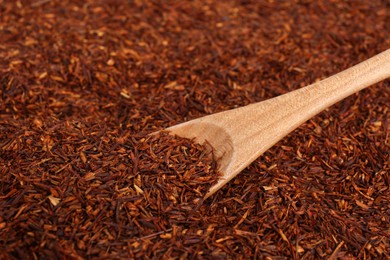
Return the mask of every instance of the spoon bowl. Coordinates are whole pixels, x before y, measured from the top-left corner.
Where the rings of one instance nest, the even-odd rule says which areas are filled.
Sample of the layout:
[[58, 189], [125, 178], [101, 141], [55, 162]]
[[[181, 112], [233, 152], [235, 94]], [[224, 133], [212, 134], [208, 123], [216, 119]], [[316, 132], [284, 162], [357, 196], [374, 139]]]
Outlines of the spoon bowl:
[[330, 106], [347, 97], [371, 85], [390, 77], [390, 49], [335, 75], [313, 84], [277, 97], [246, 106], [206, 116], [173, 126], [165, 129], [173, 134], [178, 136], [192, 139], [201, 144], [207, 143], [211, 145], [219, 165], [219, 171], [223, 174], [216, 184], [210, 188], [206, 198], [213, 194], [238, 174], [263, 153], [303, 123]]

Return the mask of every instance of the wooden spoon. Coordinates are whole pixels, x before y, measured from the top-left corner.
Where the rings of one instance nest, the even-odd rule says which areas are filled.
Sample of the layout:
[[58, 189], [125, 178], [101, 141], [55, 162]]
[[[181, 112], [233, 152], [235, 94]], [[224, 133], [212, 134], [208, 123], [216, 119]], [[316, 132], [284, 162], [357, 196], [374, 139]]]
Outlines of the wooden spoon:
[[172, 134], [191, 139], [195, 138], [196, 142], [203, 143], [207, 141], [214, 149], [214, 153], [219, 160], [219, 170], [223, 175], [216, 184], [210, 188], [206, 198], [212, 195], [268, 149], [306, 121], [325, 109], [339, 101], [371, 85], [390, 77], [390, 49], [389, 49], [357, 65], [321, 81], [305, 87], [271, 99], [239, 108], [206, 116], [167, 128]]

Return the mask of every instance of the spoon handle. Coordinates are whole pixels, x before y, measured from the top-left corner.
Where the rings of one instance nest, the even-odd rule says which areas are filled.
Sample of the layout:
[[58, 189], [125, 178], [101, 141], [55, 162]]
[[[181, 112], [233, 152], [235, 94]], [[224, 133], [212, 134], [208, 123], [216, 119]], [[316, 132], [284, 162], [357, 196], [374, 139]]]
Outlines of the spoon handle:
[[232, 156], [228, 159], [222, 158], [220, 168], [224, 175], [217, 184], [211, 188], [207, 197], [211, 195], [240, 172], [263, 153], [303, 123], [335, 103], [371, 85], [390, 77], [390, 49], [333, 76], [305, 87], [271, 99], [236, 109], [212, 115], [203, 120], [208, 121], [221, 126], [232, 138], [232, 143], [229, 147], [233, 147]]
[[297, 114], [297, 118], [306, 121], [316, 114], [343, 99], [371, 85], [390, 77], [390, 49], [339, 73], [316, 83], [284, 95], [280, 96], [281, 100], [286, 100], [288, 108], [295, 109], [305, 109]]
[[[280, 109], [280, 113], [271, 112], [273, 118], [269, 121], [279, 126], [280, 134], [285, 135], [289, 133], [303, 123], [322, 111], [341, 100], [367, 87], [390, 77], [390, 49], [377, 55], [354, 66], [339, 73], [318, 82], [292, 92], [276, 97], [272, 105], [273, 108], [268, 108], [267, 110], [283, 107], [286, 109]], [[251, 109], [254, 114], [263, 114], [263, 109], [267, 102], [261, 102], [253, 105]], [[281, 121], [275, 123], [275, 116], [277, 116]]]

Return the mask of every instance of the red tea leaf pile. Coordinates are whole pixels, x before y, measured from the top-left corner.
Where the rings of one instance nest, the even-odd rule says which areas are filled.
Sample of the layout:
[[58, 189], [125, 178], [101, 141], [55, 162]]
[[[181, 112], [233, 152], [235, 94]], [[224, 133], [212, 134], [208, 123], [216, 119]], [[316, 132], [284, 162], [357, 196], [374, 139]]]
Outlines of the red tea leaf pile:
[[200, 200], [217, 176], [214, 164], [203, 147], [186, 140], [165, 135], [157, 137], [149, 134], [180, 122], [270, 98], [301, 87], [336, 73], [389, 48], [389, 7], [386, 1], [214, 1], [72, 1], [0, 1], [0, 251], [3, 258], [207, 258], [266, 258], [310, 259], [329, 258], [385, 259], [390, 257], [389, 107], [390, 94], [389, 81], [379, 83], [335, 105], [309, 121], [271, 149], [216, 194], [205, 201]]
[[[135, 257], [137, 251], [143, 251], [145, 246], [140, 239], [158, 237], [173, 229], [173, 226], [185, 226], [191, 214], [201, 202], [208, 189], [218, 178], [215, 164], [209, 154], [203, 146], [196, 144], [187, 139], [175, 138], [167, 133], [137, 137], [131, 136], [117, 137], [114, 132], [104, 134], [105, 138], [96, 136], [96, 132], [83, 132], [74, 124], [63, 124], [61, 128], [53, 131], [49, 136], [42, 137], [46, 131], [34, 127], [30, 128], [29, 141], [43, 144], [32, 147], [24, 139], [19, 143], [10, 142], [2, 145], [4, 150], [1, 154], [2, 164], [9, 166], [2, 170], [2, 199], [0, 205], [2, 209], [1, 219], [3, 252], [18, 258], [41, 257], [57, 258], [65, 255], [75, 257], [108, 256]], [[25, 137], [24, 130], [21, 138], [17, 133], [7, 132], [10, 141]], [[134, 253], [123, 255], [123, 249], [130, 245]], [[89, 140], [98, 140], [98, 145], [86, 144]], [[12, 164], [16, 160], [20, 160], [19, 164]]]

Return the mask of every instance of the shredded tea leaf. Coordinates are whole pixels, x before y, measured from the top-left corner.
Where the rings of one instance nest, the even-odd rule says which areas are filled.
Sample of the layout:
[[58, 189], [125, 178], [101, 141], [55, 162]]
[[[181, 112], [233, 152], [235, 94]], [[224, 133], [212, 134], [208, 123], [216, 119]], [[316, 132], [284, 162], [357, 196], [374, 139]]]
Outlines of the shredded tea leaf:
[[389, 27], [389, 4], [385, 1], [334, 1], [196, 0], [192, 1], [58, 0], [0, 0], [0, 259], [89, 259], [249, 259], [390, 259], [390, 182], [389, 147], [390, 89], [388, 79], [344, 100], [313, 118], [273, 147], [214, 195], [203, 201], [203, 196], [218, 177], [215, 161], [208, 155], [210, 150], [191, 141], [166, 135], [150, 135], [178, 123], [274, 97], [302, 87], [339, 72], [390, 48]]
[[[23, 257], [33, 252], [38, 256], [58, 257], [64, 254], [71, 256], [108, 256], [105, 251], [114, 252], [132, 241], [135, 252], [145, 247], [142, 241], [147, 238], [167, 238], [174, 227], [186, 228], [191, 220], [191, 215], [201, 204], [210, 186], [215, 183], [219, 176], [210, 149], [187, 139], [171, 136], [166, 131], [158, 134], [130, 136], [126, 138], [117, 138], [117, 143], [113, 147], [109, 140], [115, 140], [113, 133], [105, 135], [108, 142], [100, 142], [98, 150], [75, 141], [70, 145], [65, 145], [72, 137], [81, 136], [80, 130], [72, 124], [63, 126], [49, 137], [55, 145], [47, 152], [42, 145], [32, 149], [26, 144], [19, 146], [11, 146], [2, 153], [2, 158], [11, 161], [21, 156], [20, 151], [32, 152], [17, 165], [3, 169], [2, 176], [2, 219], [2, 241], [8, 247], [4, 250], [14, 256]], [[36, 143], [40, 142], [41, 134], [31, 131], [29, 139]], [[64, 149], [74, 151], [66, 154]], [[68, 134], [62, 137], [59, 131]], [[8, 135], [12, 139], [17, 136]], [[83, 132], [88, 135], [93, 133]]]

